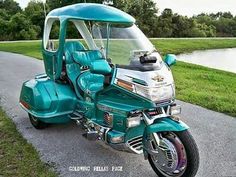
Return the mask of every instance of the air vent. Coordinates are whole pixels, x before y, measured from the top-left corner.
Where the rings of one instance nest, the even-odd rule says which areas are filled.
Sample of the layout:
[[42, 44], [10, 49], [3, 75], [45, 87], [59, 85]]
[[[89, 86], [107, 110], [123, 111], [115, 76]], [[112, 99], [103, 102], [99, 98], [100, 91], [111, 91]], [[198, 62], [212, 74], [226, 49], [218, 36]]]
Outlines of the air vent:
[[144, 153], [143, 152], [143, 147], [142, 140], [142, 136], [141, 136], [134, 138], [128, 141], [127, 140], [127, 144], [131, 150], [138, 154]]

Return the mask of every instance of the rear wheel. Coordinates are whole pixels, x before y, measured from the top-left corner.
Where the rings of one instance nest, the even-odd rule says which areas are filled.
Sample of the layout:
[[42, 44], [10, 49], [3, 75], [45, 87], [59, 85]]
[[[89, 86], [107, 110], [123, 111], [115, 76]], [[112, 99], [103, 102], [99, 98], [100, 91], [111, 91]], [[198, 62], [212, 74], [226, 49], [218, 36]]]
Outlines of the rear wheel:
[[149, 162], [153, 169], [159, 177], [193, 177], [196, 175], [199, 165], [199, 154], [197, 146], [192, 136], [188, 130], [180, 132], [165, 132], [157, 134], [160, 139], [158, 148], [156, 143], [152, 143], [153, 149], [154, 151], [158, 151], [158, 153], [153, 153], [148, 155]]
[[37, 129], [43, 129], [47, 127], [48, 127], [49, 124], [47, 123], [45, 123], [41, 121], [36, 117], [30, 114], [28, 114], [29, 116], [30, 121], [33, 126]]

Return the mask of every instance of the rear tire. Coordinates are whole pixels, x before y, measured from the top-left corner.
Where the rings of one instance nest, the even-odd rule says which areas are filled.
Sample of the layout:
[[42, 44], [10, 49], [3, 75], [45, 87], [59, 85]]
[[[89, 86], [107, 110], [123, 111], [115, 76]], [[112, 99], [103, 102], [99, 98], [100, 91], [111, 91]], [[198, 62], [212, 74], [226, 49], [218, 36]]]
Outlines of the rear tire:
[[153, 159], [149, 153], [148, 158], [148, 160], [152, 168], [156, 173], [159, 177], [194, 177], [196, 174], [198, 170], [199, 166], [199, 152], [195, 141], [192, 136], [188, 130], [184, 130], [186, 131], [178, 132], [173, 132], [179, 139], [183, 145], [184, 146], [187, 158], [187, 166], [184, 172], [184, 173], [169, 175], [170, 174], [165, 174], [165, 172], [161, 172], [156, 166], [154, 163]]
[[33, 126], [37, 129], [43, 129], [49, 126], [49, 124], [41, 121], [36, 117], [30, 114], [28, 114], [29, 116], [30, 121]]

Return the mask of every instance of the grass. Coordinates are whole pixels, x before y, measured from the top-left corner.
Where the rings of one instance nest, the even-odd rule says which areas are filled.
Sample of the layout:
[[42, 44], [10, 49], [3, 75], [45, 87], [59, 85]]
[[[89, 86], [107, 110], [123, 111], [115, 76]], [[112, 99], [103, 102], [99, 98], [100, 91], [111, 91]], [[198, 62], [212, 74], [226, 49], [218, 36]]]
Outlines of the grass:
[[206, 39], [160, 39], [162, 40], [158, 39], [151, 40], [152, 42], [160, 52], [163, 55], [167, 53], [175, 53], [173, 54], [188, 53], [197, 50], [214, 49], [227, 48], [231, 48], [236, 47], [236, 38], [234, 39], [210, 39], [204, 38]]
[[176, 86], [176, 91], [177, 99], [181, 100], [201, 106], [212, 110], [227, 114], [231, 116], [236, 117], [236, 105], [235, 107], [236, 101], [236, 74], [231, 73], [209, 68], [191, 64], [189, 64], [182, 62], [177, 62], [176, 66], [172, 68]]
[[[235, 107], [236, 99], [236, 74], [231, 73], [192, 64], [188, 64], [180, 61], [176, 65], [172, 67], [176, 83], [176, 91], [177, 99], [202, 106], [212, 110], [220, 112], [236, 117], [236, 105]], [[236, 47], [236, 39], [151, 39], [152, 42], [160, 52], [163, 55], [167, 53], [172, 53], [177, 54], [182, 53], [191, 52], [195, 50], [216, 49], [221, 48], [229, 48]], [[40, 51], [40, 46], [41, 42], [28, 42], [6, 43], [0, 43], [0, 51], [6, 51], [10, 52], [19, 53], [37, 58], [42, 59]]]
[[41, 161], [37, 152], [32, 145], [27, 142], [20, 134], [17, 130], [15, 125], [6, 115], [0, 107], [0, 176], [3, 177], [54, 177], [57, 175], [50, 168], [50, 167], [45, 164]]
[[9, 52], [22, 54], [28, 56], [34, 57], [40, 59], [42, 59], [41, 50], [41, 42], [37, 41], [33, 42], [24, 42], [8, 43], [0, 43], [0, 51], [4, 51]]
[[[197, 50], [213, 49], [226, 48], [231, 48], [236, 47], [236, 39], [151, 39], [152, 42], [156, 47], [161, 54], [164, 55], [167, 53], [172, 53], [176, 54], [185, 53], [191, 52]], [[33, 41], [35, 42], [16, 42], [4, 43], [0, 43], [0, 51], [3, 51], [17, 53], [22, 54], [40, 59], [42, 59], [41, 50], [41, 42], [37, 41]]]

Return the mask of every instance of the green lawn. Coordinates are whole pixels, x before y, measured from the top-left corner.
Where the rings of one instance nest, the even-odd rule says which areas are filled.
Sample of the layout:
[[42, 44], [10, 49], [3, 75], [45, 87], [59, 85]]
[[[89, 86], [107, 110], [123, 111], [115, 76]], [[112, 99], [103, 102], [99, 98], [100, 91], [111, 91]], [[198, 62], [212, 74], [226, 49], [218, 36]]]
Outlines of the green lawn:
[[4, 51], [16, 53], [22, 54], [33, 57], [40, 59], [42, 59], [41, 50], [41, 42], [17, 42], [15, 43], [0, 43], [0, 51]]
[[[236, 99], [236, 74], [231, 73], [199, 66], [193, 64], [189, 64], [182, 62], [178, 62], [177, 65], [172, 67], [176, 83], [176, 87], [177, 99], [202, 106], [207, 108], [213, 110], [227, 114], [236, 117], [236, 105], [235, 107]], [[195, 50], [213, 49], [222, 48], [229, 48], [236, 47], [236, 39], [151, 39], [152, 42], [160, 52], [163, 55], [167, 53], [172, 53], [176, 54], [194, 51]], [[0, 43], [0, 50], [5, 51], [19, 53], [41, 59], [42, 57], [40, 53], [40, 46], [41, 42], [19, 42], [15, 43]]]
[[152, 42], [160, 52], [163, 55], [167, 53], [172, 53], [176, 54], [185, 53], [191, 52], [197, 50], [214, 49], [227, 48], [231, 48], [236, 47], [236, 38], [234, 39], [214, 39], [210, 38], [212, 39], [160, 39], [162, 40], [158, 39], [151, 40]]
[[178, 62], [172, 69], [176, 84], [176, 91], [177, 99], [181, 100], [201, 106], [209, 109], [227, 114], [236, 117], [236, 74], [231, 73], [200, 66], [186, 63], [182, 62]]
[[58, 176], [51, 169], [48, 165], [45, 164], [41, 161], [37, 152], [32, 145], [27, 142], [20, 134], [17, 130], [15, 125], [6, 115], [0, 107], [0, 176], [3, 177], [53, 177]]
[[[231, 48], [236, 47], [236, 39], [151, 39], [152, 43], [155, 45], [159, 52], [163, 55], [167, 53], [171, 53], [178, 54], [182, 53], [191, 52], [195, 50], [213, 49], [224, 48]], [[42, 59], [41, 50], [41, 42], [37, 41], [35, 42], [26, 42], [4, 43], [0, 43], [0, 51], [4, 51], [23, 54], [29, 56], [34, 57], [40, 59]]]

